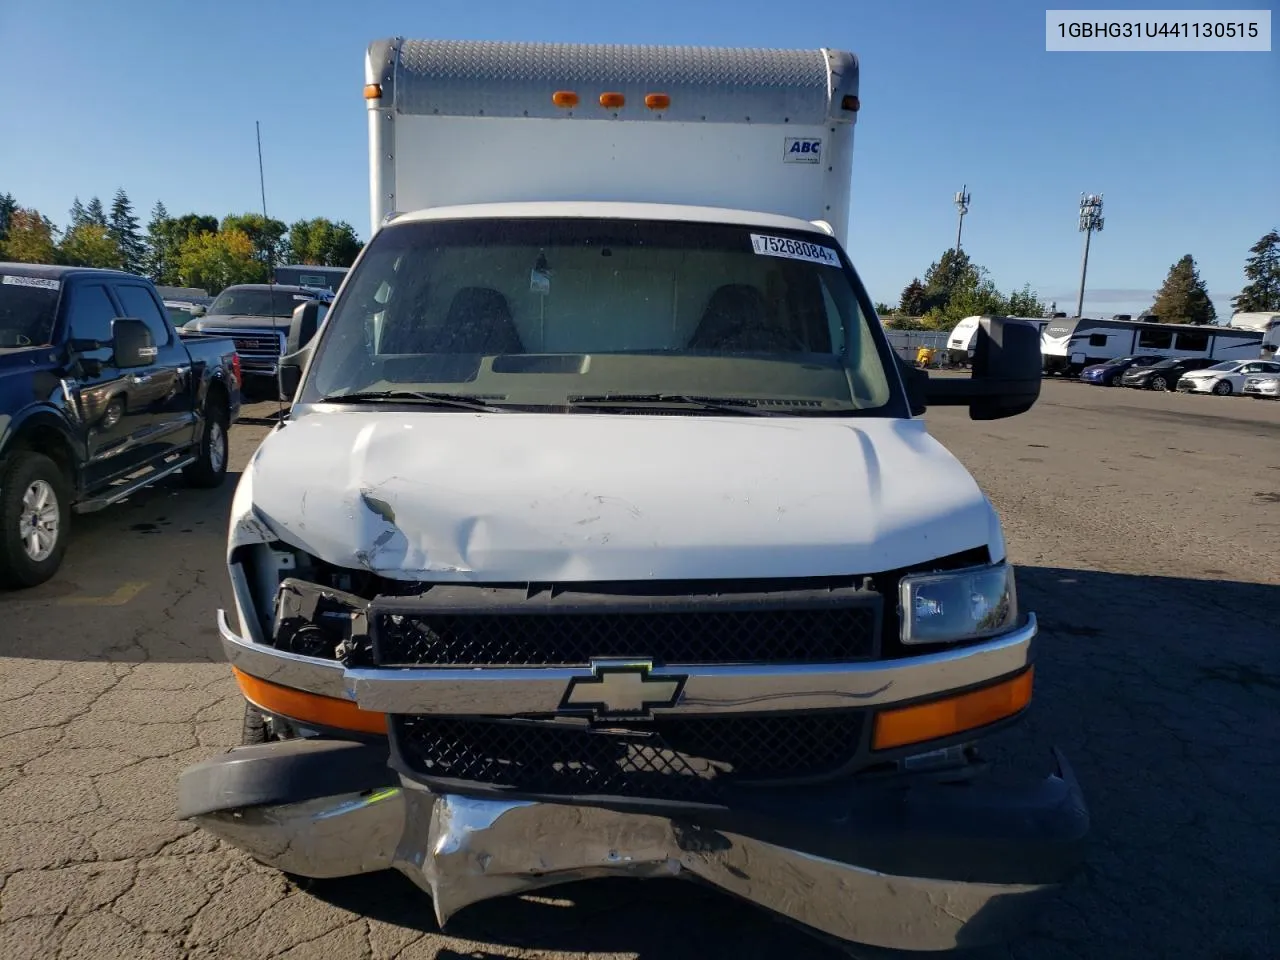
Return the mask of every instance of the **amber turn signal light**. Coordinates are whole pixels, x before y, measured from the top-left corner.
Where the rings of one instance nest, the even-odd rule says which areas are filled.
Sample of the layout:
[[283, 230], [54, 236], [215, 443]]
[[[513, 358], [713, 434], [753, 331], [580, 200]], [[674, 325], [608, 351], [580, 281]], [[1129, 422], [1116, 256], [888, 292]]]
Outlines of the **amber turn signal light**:
[[599, 100], [600, 106], [609, 109], [621, 109], [625, 104], [625, 97], [622, 93], [610, 92], [600, 93]]
[[382, 94], [382, 89], [380, 84], [375, 83], [365, 85], [364, 90], [364, 99], [369, 100], [381, 99]]
[[645, 103], [646, 107], [652, 110], [664, 110], [670, 107], [671, 99], [669, 95], [660, 93], [651, 93], [645, 96]]
[[571, 108], [577, 106], [579, 102], [579, 96], [573, 91], [562, 90], [552, 93], [552, 101], [555, 106], [562, 108]]
[[387, 723], [385, 714], [363, 710], [351, 701], [323, 696], [275, 684], [253, 676], [233, 666], [232, 671], [245, 698], [264, 711], [307, 724], [371, 734], [387, 734]]
[[937, 700], [879, 712], [876, 717], [872, 745], [874, 750], [883, 750], [946, 737], [985, 726], [1016, 714], [1028, 705], [1032, 696], [1034, 667], [1018, 675], [989, 686]]

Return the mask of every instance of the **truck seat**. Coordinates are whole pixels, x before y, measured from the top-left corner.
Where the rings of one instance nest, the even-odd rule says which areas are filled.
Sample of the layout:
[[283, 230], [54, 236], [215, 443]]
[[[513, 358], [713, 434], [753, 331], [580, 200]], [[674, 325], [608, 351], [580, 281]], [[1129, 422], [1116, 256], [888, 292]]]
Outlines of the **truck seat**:
[[727, 284], [716, 289], [709, 300], [701, 320], [689, 344], [689, 349], [736, 353], [755, 352], [792, 352], [802, 349], [793, 336], [770, 321], [764, 295], [755, 286], [744, 284]]
[[468, 354], [491, 355], [524, 352], [506, 298], [495, 289], [480, 287], [463, 287], [455, 294], [443, 322], [438, 319], [406, 325], [402, 323], [388, 333], [383, 350], [388, 353], [415, 354]]

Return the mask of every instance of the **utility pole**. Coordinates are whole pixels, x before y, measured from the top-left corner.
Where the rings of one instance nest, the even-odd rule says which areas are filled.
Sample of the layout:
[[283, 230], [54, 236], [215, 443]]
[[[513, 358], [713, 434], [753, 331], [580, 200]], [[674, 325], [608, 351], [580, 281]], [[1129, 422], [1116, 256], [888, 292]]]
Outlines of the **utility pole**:
[[1100, 194], [1081, 194], [1079, 208], [1079, 231], [1085, 233], [1085, 237], [1076, 315], [1077, 319], [1082, 316], [1083, 304], [1091, 234], [1096, 231], [1102, 231], [1104, 223], [1102, 213], [1104, 197]]
[[964, 217], [968, 211], [969, 204], [971, 198], [967, 191], [967, 185], [965, 185], [960, 192], [956, 193], [954, 197], [954, 202], [959, 214], [959, 220], [955, 248], [957, 255], [961, 249], [961, 236]]

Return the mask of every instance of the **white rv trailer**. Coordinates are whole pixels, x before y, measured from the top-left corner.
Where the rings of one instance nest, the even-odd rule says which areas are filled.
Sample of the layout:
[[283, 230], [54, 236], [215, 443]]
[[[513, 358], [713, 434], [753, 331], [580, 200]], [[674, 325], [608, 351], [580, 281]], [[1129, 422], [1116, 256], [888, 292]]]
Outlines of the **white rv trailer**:
[[1234, 329], [1251, 330], [1263, 332], [1263, 351], [1265, 355], [1275, 355], [1280, 349], [1280, 312], [1267, 312], [1240, 312], [1233, 315], [1227, 325]]
[[[962, 319], [948, 335], [946, 343], [948, 359], [953, 364], [966, 365], [972, 361], [977, 334], [982, 316], [971, 316]], [[1036, 325], [1041, 332], [1049, 321], [1043, 318], [1021, 317], [1009, 317], [1005, 319], [1025, 320]]]
[[1234, 329], [1226, 326], [1149, 323], [1081, 318], [1059, 318], [1048, 322], [1041, 333], [1041, 348], [1045, 373], [1076, 375], [1087, 366], [1126, 356], [1152, 355], [1164, 357], [1203, 357], [1220, 361], [1257, 358], [1262, 354], [1263, 334], [1258, 330]]

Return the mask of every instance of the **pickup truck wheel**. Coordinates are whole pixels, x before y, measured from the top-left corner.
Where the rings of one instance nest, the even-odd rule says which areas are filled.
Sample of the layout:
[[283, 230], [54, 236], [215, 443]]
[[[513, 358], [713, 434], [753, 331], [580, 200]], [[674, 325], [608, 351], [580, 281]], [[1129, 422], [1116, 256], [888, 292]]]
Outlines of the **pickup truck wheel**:
[[60, 467], [50, 458], [36, 452], [20, 451], [13, 454], [0, 469], [0, 584], [18, 588], [33, 587], [50, 579], [60, 566], [65, 551], [70, 521], [70, 483]]
[[229, 456], [229, 442], [227, 428], [227, 413], [224, 405], [212, 399], [206, 409], [196, 460], [184, 470], [184, 477], [189, 486], [204, 488], [214, 488], [221, 485], [226, 475]]

